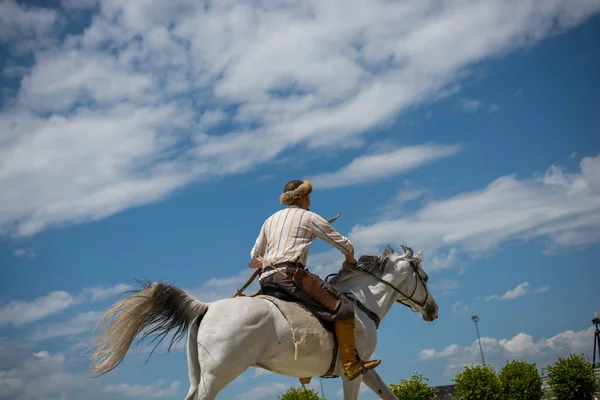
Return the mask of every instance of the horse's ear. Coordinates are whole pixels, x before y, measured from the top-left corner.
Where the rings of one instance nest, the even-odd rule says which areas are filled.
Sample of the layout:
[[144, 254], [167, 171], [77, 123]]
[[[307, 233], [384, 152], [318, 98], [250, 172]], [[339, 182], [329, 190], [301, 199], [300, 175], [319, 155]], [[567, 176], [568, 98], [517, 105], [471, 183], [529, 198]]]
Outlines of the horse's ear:
[[421, 248], [417, 253], [416, 255], [419, 259], [423, 260], [422, 259], [423, 252]]
[[394, 254], [395, 254], [395, 250], [391, 247], [392, 246], [386, 245], [383, 251], [383, 255], [384, 257], [388, 257]]

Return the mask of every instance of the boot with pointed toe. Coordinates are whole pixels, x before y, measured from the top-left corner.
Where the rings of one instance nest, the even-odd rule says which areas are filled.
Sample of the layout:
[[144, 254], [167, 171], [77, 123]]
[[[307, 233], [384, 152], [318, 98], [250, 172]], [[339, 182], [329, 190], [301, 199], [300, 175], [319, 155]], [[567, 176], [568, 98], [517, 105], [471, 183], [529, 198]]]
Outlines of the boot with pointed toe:
[[355, 337], [354, 333], [355, 329], [355, 322], [354, 318], [343, 320], [335, 320], [335, 332], [338, 340], [341, 358], [343, 363], [345, 374], [350, 381], [356, 378], [360, 375], [378, 366], [381, 362], [380, 360], [362, 361], [358, 356], [355, 346]]

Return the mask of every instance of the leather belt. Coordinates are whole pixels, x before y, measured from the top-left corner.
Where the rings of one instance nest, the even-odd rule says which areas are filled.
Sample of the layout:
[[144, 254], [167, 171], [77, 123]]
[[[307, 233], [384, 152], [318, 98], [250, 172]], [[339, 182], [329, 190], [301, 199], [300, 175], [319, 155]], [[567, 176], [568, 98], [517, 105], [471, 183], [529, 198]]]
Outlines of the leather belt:
[[305, 267], [301, 263], [295, 262], [284, 262], [282, 263], [274, 264], [273, 266], [277, 268], [284, 268], [288, 267], [299, 268], [304, 269]]

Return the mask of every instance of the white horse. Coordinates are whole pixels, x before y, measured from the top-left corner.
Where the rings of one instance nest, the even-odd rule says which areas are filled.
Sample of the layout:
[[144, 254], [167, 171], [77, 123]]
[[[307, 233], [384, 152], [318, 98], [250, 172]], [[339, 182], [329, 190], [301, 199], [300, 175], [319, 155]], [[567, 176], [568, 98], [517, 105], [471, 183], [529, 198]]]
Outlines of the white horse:
[[[264, 368], [278, 374], [298, 378], [324, 376], [329, 369], [332, 359], [331, 349], [317, 349], [309, 356], [296, 360], [290, 325], [276, 306], [268, 300], [251, 297], [237, 297], [205, 304], [176, 286], [156, 282], [144, 284], [142, 289], [113, 305], [99, 322], [100, 327], [105, 326], [109, 319], [115, 317], [104, 334], [96, 339], [97, 350], [92, 354], [93, 370], [96, 376], [109, 372], [121, 362], [135, 337], [139, 335], [143, 338], [154, 334], [162, 338], [173, 332], [169, 348], [187, 332], [187, 353], [190, 387], [185, 400], [203, 400], [214, 399], [220, 391], [250, 367]], [[362, 359], [370, 359], [376, 348], [378, 324], [387, 314], [395, 302], [399, 302], [419, 312], [426, 322], [437, 319], [438, 307], [427, 286], [428, 277], [422, 267], [422, 251], [415, 255], [411, 249], [403, 246], [403, 254], [398, 253], [388, 246], [380, 256], [362, 256], [356, 266], [344, 265], [331, 281], [335, 288], [354, 297], [356, 321], [356, 346]], [[374, 369], [351, 381], [346, 380], [339, 355], [333, 373], [343, 380], [344, 400], [357, 400], [362, 381], [383, 399], [396, 400], [395, 396]]]

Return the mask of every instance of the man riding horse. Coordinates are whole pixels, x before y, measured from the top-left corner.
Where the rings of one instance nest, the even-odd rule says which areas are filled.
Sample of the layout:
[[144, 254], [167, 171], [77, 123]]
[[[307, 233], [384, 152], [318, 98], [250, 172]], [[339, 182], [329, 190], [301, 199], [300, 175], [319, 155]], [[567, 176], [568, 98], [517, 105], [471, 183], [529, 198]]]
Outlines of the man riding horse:
[[346, 263], [356, 264], [353, 246], [349, 239], [340, 234], [323, 218], [310, 210], [310, 195], [313, 187], [309, 181], [294, 180], [287, 183], [280, 197], [281, 204], [287, 207], [276, 212], [264, 222], [251, 253], [252, 261], [249, 266], [253, 268], [262, 268], [259, 279], [261, 288], [264, 294], [274, 289], [285, 293], [301, 302], [318, 317], [326, 321], [334, 321], [335, 334], [339, 343], [345, 375], [351, 380], [380, 364], [380, 360], [361, 361], [355, 347], [355, 329], [354, 307], [352, 301], [316, 275], [305, 270], [309, 247], [313, 240], [317, 237], [337, 248], [345, 257]]

